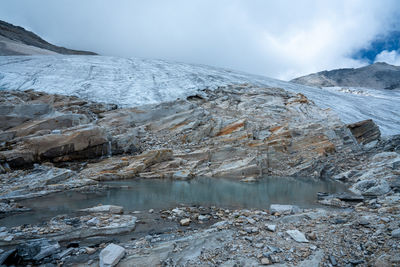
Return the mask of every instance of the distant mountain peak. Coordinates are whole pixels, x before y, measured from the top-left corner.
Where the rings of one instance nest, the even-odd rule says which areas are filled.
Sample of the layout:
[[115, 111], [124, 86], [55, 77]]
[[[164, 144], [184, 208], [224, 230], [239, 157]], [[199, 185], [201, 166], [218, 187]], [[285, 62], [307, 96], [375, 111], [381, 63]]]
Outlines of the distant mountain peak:
[[345, 68], [319, 72], [296, 78], [290, 81], [295, 83], [312, 86], [325, 87], [343, 86], [346, 87], [361, 87], [379, 89], [386, 89], [390, 90], [395, 89], [400, 89], [400, 67], [398, 66], [391, 65], [385, 62], [376, 62], [376, 63], [366, 66], [358, 68]]
[[87, 51], [82, 51], [69, 49], [51, 44], [32, 32], [28, 31], [22, 27], [14, 25], [4, 21], [0, 21], [0, 56], [19, 55], [52, 54], [80, 55], [96, 55], [96, 53]]

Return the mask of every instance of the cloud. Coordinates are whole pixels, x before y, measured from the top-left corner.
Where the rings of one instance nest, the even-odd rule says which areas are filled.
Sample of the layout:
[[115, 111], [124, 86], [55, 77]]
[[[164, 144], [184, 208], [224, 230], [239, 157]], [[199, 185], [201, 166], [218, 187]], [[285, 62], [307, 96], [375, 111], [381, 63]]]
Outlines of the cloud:
[[390, 51], [384, 50], [376, 56], [375, 61], [376, 62], [386, 62], [386, 63], [398, 66], [400, 66], [400, 54], [396, 51], [394, 50]]
[[396, 0], [328, 0], [324, 1], [314, 0], [293, 1], [287, 0], [273, 1], [251, 0], [190, 0], [145, 0], [117, 0], [113, 1], [101, 0], [43, 0], [39, 1], [21, 0], [2, 0], [0, 19], [29, 28], [51, 42], [71, 48], [91, 50], [106, 55], [130, 57], [148, 57], [220, 66], [283, 79], [288, 79], [312, 72], [342, 67], [357, 67], [367, 63], [351, 58], [351, 54], [359, 49], [367, 47], [374, 37], [393, 29], [399, 14], [400, 3]]

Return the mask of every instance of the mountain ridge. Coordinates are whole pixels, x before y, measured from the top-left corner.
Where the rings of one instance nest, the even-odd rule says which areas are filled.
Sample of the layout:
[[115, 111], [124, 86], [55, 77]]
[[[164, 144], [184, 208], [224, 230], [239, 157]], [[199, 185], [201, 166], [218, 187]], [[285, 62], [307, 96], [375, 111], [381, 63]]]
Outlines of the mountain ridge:
[[39, 54], [48, 55], [54, 54], [77, 55], [97, 55], [96, 53], [88, 51], [83, 51], [70, 49], [63, 47], [54, 45], [46, 41], [34, 33], [27, 30], [22, 27], [14, 25], [4, 21], [0, 20], [0, 56], [23, 55], [30, 55]]
[[359, 68], [350, 68], [336, 69], [328, 71], [323, 71], [299, 77], [291, 80], [291, 82], [305, 85], [321, 87], [333, 87], [337, 86], [352, 87], [359, 87], [391, 90], [396, 89], [400, 89], [400, 67], [383, 62], [379, 62]]

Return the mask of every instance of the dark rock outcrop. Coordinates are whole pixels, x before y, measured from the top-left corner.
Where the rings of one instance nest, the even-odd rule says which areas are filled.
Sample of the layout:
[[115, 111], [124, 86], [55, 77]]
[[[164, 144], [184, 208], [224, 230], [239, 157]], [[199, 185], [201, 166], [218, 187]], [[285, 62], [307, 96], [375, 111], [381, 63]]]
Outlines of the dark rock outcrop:
[[296, 78], [290, 81], [295, 83], [312, 86], [323, 87], [341, 86], [348, 87], [360, 87], [392, 90], [393, 89], [400, 89], [400, 67], [387, 64], [387, 63], [378, 62], [371, 65], [355, 69], [353, 68], [339, 69], [319, 72]]
[[97, 54], [92, 52], [86, 51], [82, 51], [69, 49], [51, 44], [41, 38], [35, 34], [22, 28], [0, 20], [0, 56], [19, 55], [46, 54], [52, 54], [49, 52], [54, 52], [59, 54], [74, 55], [95, 55]]

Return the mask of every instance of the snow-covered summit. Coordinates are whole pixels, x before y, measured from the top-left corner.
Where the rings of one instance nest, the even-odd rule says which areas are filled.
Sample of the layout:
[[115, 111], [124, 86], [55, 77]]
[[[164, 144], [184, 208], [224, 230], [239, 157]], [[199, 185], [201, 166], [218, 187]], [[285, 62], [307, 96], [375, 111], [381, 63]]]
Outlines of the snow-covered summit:
[[334, 110], [344, 122], [349, 123], [371, 118], [376, 121], [384, 135], [400, 134], [400, 90], [384, 91], [369, 89], [354, 89], [331, 88], [323, 89], [300, 85], [260, 76], [224, 69], [207, 66], [181, 63], [159, 60], [97, 56], [58, 56], [10, 56], [0, 57], [0, 89], [7, 90], [18, 89], [22, 90], [31, 89], [52, 93], [74, 95], [91, 100], [117, 104], [121, 106], [135, 106], [173, 100], [195, 94], [206, 88], [211, 89], [230, 84], [252, 83], [261, 86], [278, 87], [297, 93], [302, 93], [318, 105]]

